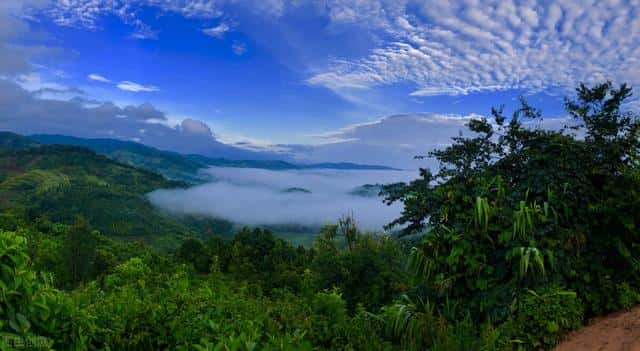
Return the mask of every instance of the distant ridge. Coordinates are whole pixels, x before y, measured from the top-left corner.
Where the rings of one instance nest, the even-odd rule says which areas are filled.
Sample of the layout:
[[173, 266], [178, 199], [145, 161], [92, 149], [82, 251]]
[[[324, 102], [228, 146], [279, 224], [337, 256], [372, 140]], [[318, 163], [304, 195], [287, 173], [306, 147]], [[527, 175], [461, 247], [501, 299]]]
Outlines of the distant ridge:
[[126, 141], [114, 139], [92, 139], [61, 135], [36, 134], [23, 139], [34, 141], [41, 144], [56, 144], [80, 146], [91, 149], [100, 154], [104, 155], [121, 163], [143, 168], [161, 174], [169, 179], [178, 180], [194, 183], [201, 183], [209, 180], [209, 176], [199, 171], [210, 166], [244, 168], [255, 168], [273, 170], [335, 169], [340, 170], [396, 170], [390, 167], [377, 165], [364, 165], [352, 163], [332, 163], [298, 164], [280, 160], [235, 160], [224, 158], [215, 158], [199, 155], [184, 155], [176, 152], [160, 150], [155, 148], [131, 141]]
[[304, 165], [303, 168], [310, 169], [332, 169], [355, 170], [399, 170], [401, 169], [385, 166], [375, 165], [359, 164], [347, 162], [340, 162], [336, 163], [319, 163], [307, 165]]
[[0, 152], [6, 151], [25, 150], [38, 144], [32, 140], [33, 139], [9, 132], [0, 131]]

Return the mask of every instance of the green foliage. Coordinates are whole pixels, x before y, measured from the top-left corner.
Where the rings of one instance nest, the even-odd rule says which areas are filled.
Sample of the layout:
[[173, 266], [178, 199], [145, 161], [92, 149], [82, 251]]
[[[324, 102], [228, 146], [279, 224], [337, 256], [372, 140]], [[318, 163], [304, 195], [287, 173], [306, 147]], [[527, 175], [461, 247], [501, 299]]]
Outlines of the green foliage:
[[[375, 329], [360, 316], [352, 319], [347, 313], [345, 303], [337, 292], [320, 293], [308, 301], [287, 293], [269, 298], [262, 296], [245, 284], [228, 280], [223, 276], [216, 274], [204, 279], [193, 277], [184, 266], [174, 266], [170, 272], [160, 273], [139, 258], [134, 258], [119, 266], [113, 274], [107, 276], [103, 287], [93, 283], [78, 291], [75, 296], [87, 306], [90, 314], [96, 317], [96, 328], [93, 345], [97, 348], [108, 347], [119, 350], [148, 350], [167, 349], [188, 350], [191, 345], [198, 345], [197, 350], [285, 350], [290, 349], [311, 350], [312, 346], [338, 350], [349, 344], [349, 349], [365, 350], [351, 340], [373, 340]], [[350, 325], [352, 320], [357, 320], [357, 324]]]
[[[11, 148], [0, 153], [0, 228], [12, 229], [38, 222], [47, 222], [73, 224], [78, 216], [85, 218], [92, 227], [107, 236], [144, 241], [162, 250], [168, 251], [176, 248], [182, 238], [193, 237], [205, 239], [215, 234], [227, 234], [231, 232], [231, 225], [228, 221], [190, 216], [180, 217], [168, 215], [153, 206], [145, 196], [155, 189], [185, 186], [185, 183], [166, 180], [160, 175], [115, 162], [84, 148], [58, 145], [40, 146], [32, 143], [22, 148]], [[0, 135], [0, 144], [8, 137]]]
[[[406, 288], [407, 276], [402, 268], [403, 258], [401, 249], [397, 241], [386, 235], [363, 235], [352, 222], [348, 221], [338, 225], [330, 225], [325, 227], [315, 246], [315, 255], [311, 264], [315, 285], [318, 290], [330, 289], [338, 287], [344, 296], [351, 311], [360, 303], [366, 308], [374, 310], [389, 302]], [[338, 242], [338, 235], [344, 236], [348, 245], [346, 249], [340, 248]]]
[[[401, 201], [404, 205], [403, 215], [390, 225], [404, 225], [403, 232], [409, 234], [425, 231], [420, 243], [411, 250], [407, 266], [415, 273], [416, 287], [409, 301], [429, 301], [437, 316], [445, 316], [446, 306], [464, 304], [465, 308], [444, 319], [455, 329], [464, 318], [470, 317], [474, 324], [480, 325], [487, 321], [500, 326], [494, 330], [501, 347], [508, 348], [516, 344], [508, 338], [515, 335], [530, 348], [548, 348], [558, 341], [558, 336], [580, 325], [583, 319], [583, 310], [589, 316], [631, 305], [638, 301], [635, 288], [640, 282], [640, 249], [637, 238], [637, 229], [640, 224], [640, 183], [638, 163], [640, 119], [624, 109], [624, 101], [632, 93], [625, 84], [615, 89], [609, 82], [591, 87], [581, 85], [577, 90], [577, 98], [566, 102], [567, 112], [575, 118], [579, 127], [552, 131], [530, 127], [542, 119], [541, 112], [523, 100], [510, 119], [505, 116], [502, 108], [492, 110], [493, 122], [483, 118], [469, 121], [472, 137], [454, 137], [452, 146], [430, 153], [442, 165], [437, 175], [423, 168], [420, 178], [407, 184], [393, 184], [384, 188], [387, 203]], [[418, 338], [420, 329], [425, 334], [433, 333], [424, 321], [430, 318], [428, 313], [420, 312], [419, 303], [402, 301], [392, 309], [396, 334], [402, 334], [406, 343], [418, 349], [437, 346], [437, 337], [427, 341]], [[560, 286], [572, 293], [548, 290]], [[573, 134], [578, 129], [585, 137], [579, 138]]]
[[168, 179], [188, 182], [191, 183], [201, 183], [208, 180], [208, 177], [198, 171], [206, 166], [202, 163], [180, 154], [172, 152], [160, 150], [134, 142], [111, 139], [87, 139], [58, 135], [34, 135], [29, 138], [43, 144], [55, 144], [79, 146], [89, 148], [97, 153], [108, 157], [120, 163], [136, 167], [160, 174]]
[[177, 253], [177, 258], [183, 262], [192, 264], [195, 269], [199, 272], [206, 273], [210, 270], [211, 260], [206, 250], [205, 246], [200, 240], [193, 238], [183, 241]]
[[89, 342], [93, 327], [93, 319], [82, 310], [76, 307], [69, 296], [53, 288], [51, 275], [38, 273], [32, 270], [26, 250], [27, 242], [26, 238], [15, 233], [0, 231], [0, 336], [0, 349], [11, 349], [15, 344], [36, 343], [38, 348], [53, 348], [67, 350], [85, 350]]
[[86, 280], [93, 275], [94, 271], [93, 267], [95, 263], [97, 254], [96, 248], [97, 244], [97, 237], [98, 233], [94, 233], [84, 218], [79, 217], [74, 224], [69, 230], [64, 241], [63, 254], [67, 261], [67, 268], [70, 278], [70, 283], [74, 285]]
[[[18, 339], [2, 339], [22, 343], [24, 337], [43, 337], [49, 347], [64, 349], [156, 350], [161, 349], [190, 350], [307, 350], [318, 349], [341, 350], [393, 350], [393, 346], [384, 336], [384, 320], [362, 308], [369, 296], [363, 295], [352, 301], [358, 305], [352, 312], [338, 290], [316, 290], [310, 260], [317, 252], [293, 247], [264, 230], [243, 230], [230, 242], [214, 237], [205, 243], [195, 240], [187, 240], [175, 255], [158, 255], [138, 244], [114, 242], [96, 233], [89, 271], [95, 272], [102, 255], [107, 267], [71, 291], [63, 292], [53, 289], [49, 274], [39, 275], [30, 267], [27, 252], [36, 259], [38, 267], [66, 271], [70, 262], [68, 256], [69, 236], [76, 239], [92, 233], [87, 224], [80, 219], [72, 226], [60, 226], [46, 222], [39, 225], [43, 232], [21, 231], [34, 242], [28, 245], [25, 237], [3, 231], [3, 248], [20, 258], [19, 267], [5, 275], [3, 282], [13, 279], [29, 282], [35, 297], [11, 301], [29, 324], [15, 317], [14, 326], [28, 328], [27, 332], [11, 329], [5, 334]], [[335, 248], [342, 253], [358, 252], [366, 242], [377, 243], [377, 239], [360, 234], [357, 244], [351, 249]], [[204, 255], [209, 265], [208, 274], [196, 274], [191, 267], [200, 262], [195, 253]], [[45, 305], [48, 316], [36, 317], [39, 305]], [[392, 238], [382, 238], [380, 244], [391, 245]], [[19, 279], [17, 272], [31, 272]], [[74, 274], [60, 275], [69, 281]], [[375, 285], [377, 293], [387, 288]], [[368, 247], [364, 253], [375, 253]], [[2, 328], [13, 328], [3, 324]]]
[[[362, 233], [350, 215], [324, 227], [311, 247], [295, 246], [263, 228], [244, 228], [232, 236], [229, 222], [195, 217], [171, 217], [152, 208], [143, 194], [161, 187], [181, 186], [152, 173], [125, 166], [78, 147], [36, 146], [12, 136], [0, 145], [0, 249], [0, 349], [12, 349], [21, 342], [39, 340], [41, 348], [61, 350], [507, 350], [549, 349], [588, 317], [640, 304], [640, 246], [636, 235], [640, 224], [640, 121], [622, 107], [631, 90], [606, 83], [591, 87], [579, 86], [576, 101], [566, 100], [567, 111], [582, 125], [579, 138], [572, 127], [553, 132], [530, 127], [543, 115], [524, 101], [509, 119], [501, 109], [493, 109], [493, 121], [478, 118], [470, 121], [471, 138], [456, 137], [450, 147], [430, 153], [442, 163], [438, 174], [422, 169], [418, 180], [383, 187], [388, 204], [399, 200], [405, 205], [401, 217], [391, 224], [400, 224], [402, 233], [415, 235], [406, 241], [381, 233]], [[117, 240], [113, 238], [144, 239], [172, 253], [159, 253], [142, 242]]]
[[343, 341], [339, 339], [343, 337], [343, 328], [347, 319], [347, 309], [346, 304], [338, 290], [334, 289], [333, 291], [320, 292], [313, 298], [312, 305], [312, 313], [311, 317], [314, 325], [311, 336], [318, 345], [328, 348], [342, 344]]
[[613, 309], [628, 309], [636, 305], [640, 304], [640, 290], [636, 288], [630, 286], [630, 284], [626, 282], [617, 285], [617, 295], [616, 293], [617, 300], [615, 305], [610, 307]]
[[528, 349], [550, 348], [556, 344], [562, 335], [580, 326], [583, 320], [583, 305], [574, 292], [560, 290], [556, 288], [546, 288], [536, 292], [531, 290], [521, 295], [516, 318], [519, 333], [515, 337]]
[[338, 221], [338, 229], [339, 233], [343, 236], [347, 243], [349, 250], [353, 250], [354, 246], [359, 234], [355, 222], [353, 215], [345, 216]]

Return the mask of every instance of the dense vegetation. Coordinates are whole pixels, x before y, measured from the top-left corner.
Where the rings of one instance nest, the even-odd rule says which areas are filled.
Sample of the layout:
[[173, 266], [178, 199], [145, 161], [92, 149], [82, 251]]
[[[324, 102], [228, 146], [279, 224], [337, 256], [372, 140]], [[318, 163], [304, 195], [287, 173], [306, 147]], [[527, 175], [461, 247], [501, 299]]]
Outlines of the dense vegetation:
[[162, 175], [168, 179], [182, 181], [194, 184], [201, 183], [210, 179], [205, 175], [199, 171], [205, 167], [203, 163], [184, 155], [173, 152], [159, 150], [136, 142], [111, 139], [87, 139], [68, 136], [56, 135], [34, 135], [29, 138], [41, 144], [50, 144], [77, 146], [88, 148], [101, 155], [103, 155], [120, 163], [151, 171]]
[[566, 109], [578, 126], [557, 131], [542, 130], [525, 126], [541, 124], [541, 113], [524, 101], [508, 120], [501, 109], [492, 109], [495, 125], [484, 119], [472, 120], [468, 125], [474, 136], [470, 138], [455, 138], [451, 147], [431, 153], [441, 162], [441, 170], [435, 176], [427, 170], [421, 170], [421, 178], [410, 183], [393, 185], [386, 188], [388, 202], [402, 201], [406, 208], [395, 224], [404, 224], [408, 233], [427, 229], [419, 244], [410, 252], [409, 266], [416, 276], [415, 290], [403, 301], [391, 308], [395, 312], [394, 331], [407, 347], [421, 349], [433, 346], [431, 320], [444, 315], [457, 333], [469, 333], [466, 323], [482, 328], [491, 338], [484, 341], [505, 349], [521, 346], [527, 349], [551, 347], [562, 334], [580, 325], [584, 318], [631, 306], [640, 302], [640, 232], [640, 171], [639, 167], [640, 123], [635, 115], [623, 110], [623, 103], [631, 94], [631, 89], [624, 85], [615, 90], [609, 82], [591, 88], [581, 85], [577, 90], [577, 100], [566, 100]]
[[94, 227], [107, 236], [146, 241], [159, 249], [175, 248], [184, 237], [201, 235], [204, 239], [213, 228], [220, 234], [228, 234], [232, 225], [226, 221], [192, 218], [178, 218], [170, 216], [153, 207], [145, 195], [149, 192], [160, 188], [183, 187], [185, 183], [167, 180], [154, 173], [118, 163], [80, 147], [57, 145], [38, 145], [30, 139], [7, 133], [0, 136], [0, 184], [0, 224], [11, 230], [29, 223], [44, 223], [48, 222], [70, 224], [79, 216], [86, 218]]
[[[502, 109], [493, 109], [493, 119], [474, 119], [468, 123], [473, 136], [455, 138], [451, 146], [430, 154], [442, 163], [437, 174], [421, 169], [421, 177], [410, 183], [384, 186], [386, 201], [404, 203], [403, 215], [390, 225], [399, 225], [406, 237], [362, 233], [350, 216], [326, 226], [311, 248], [295, 247], [264, 229], [242, 229], [228, 241], [215, 235], [184, 235], [181, 246], [172, 254], [163, 254], [143, 244], [108, 238], [92, 210], [74, 213], [74, 221], [38, 220], [19, 208], [22, 201], [2, 201], [14, 220], [0, 223], [0, 349], [19, 348], [30, 342], [33, 349], [85, 350], [90, 349], [135, 350], [532, 350], [552, 348], [565, 333], [582, 325], [590, 317], [640, 304], [640, 173], [638, 156], [640, 125], [636, 117], [623, 109], [631, 89], [606, 83], [592, 87], [579, 86], [575, 100], [567, 100], [565, 107], [579, 127], [556, 130], [540, 130], [541, 113], [525, 102], [508, 119]], [[48, 149], [32, 149], [28, 143], [4, 157], [1, 187], [14, 178], [8, 165], [32, 165], [31, 171], [53, 172], [37, 154]], [[11, 195], [18, 198], [38, 189], [50, 190], [62, 182], [59, 167], [47, 180], [12, 188]], [[111, 170], [99, 174], [97, 181], [107, 181], [112, 187], [133, 182], [142, 190], [145, 185], [134, 182], [138, 170], [126, 168], [132, 175], [123, 179]], [[56, 200], [33, 211], [63, 211]], [[69, 157], [70, 164], [82, 169], [80, 158]], [[115, 167], [108, 159], [94, 160]], [[71, 156], [80, 149], [65, 149]]]

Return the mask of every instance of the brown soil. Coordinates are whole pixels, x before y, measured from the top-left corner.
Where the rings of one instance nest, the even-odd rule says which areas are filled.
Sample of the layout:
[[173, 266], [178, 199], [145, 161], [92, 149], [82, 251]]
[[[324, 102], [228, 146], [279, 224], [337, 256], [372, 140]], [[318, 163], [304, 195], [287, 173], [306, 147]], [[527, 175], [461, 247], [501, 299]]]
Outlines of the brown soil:
[[608, 316], [595, 320], [590, 324], [572, 333], [559, 345], [553, 350], [558, 351], [572, 351], [576, 350], [583, 351], [640, 351], [640, 305], [628, 311], [618, 312]]

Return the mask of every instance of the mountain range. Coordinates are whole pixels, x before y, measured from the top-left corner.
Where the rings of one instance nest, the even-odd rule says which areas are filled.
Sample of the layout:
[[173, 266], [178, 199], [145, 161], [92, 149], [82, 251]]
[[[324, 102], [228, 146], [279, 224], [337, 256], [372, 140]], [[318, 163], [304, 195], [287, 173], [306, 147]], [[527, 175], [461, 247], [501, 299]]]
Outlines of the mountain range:
[[[168, 179], [182, 181], [194, 184], [205, 182], [211, 180], [210, 176], [201, 171], [209, 167], [255, 168], [273, 170], [338, 169], [336, 170], [394, 170], [394, 168], [378, 165], [367, 165], [343, 162], [337, 163], [325, 163], [301, 164], [278, 160], [241, 160], [225, 158], [214, 158], [206, 156], [193, 154], [183, 154], [171, 151], [160, 150], [152, 147], [131, 141], [126, 141], [114, 139], [92, 139], [61, 135], [53, 135], [39, 134], [29, 136], [23, 143], [50, 145], [56, 144], [63, 145], [81, 146], [92, 150], [99, 154], [106, 156], [121, 163], [137, 167], [161, 174]], [[4, 132], [0, 134], [0, 139], [10, 139], [5, 136], [13, 133]]]

